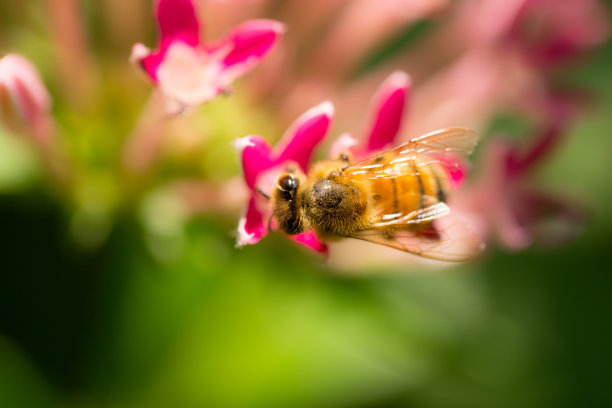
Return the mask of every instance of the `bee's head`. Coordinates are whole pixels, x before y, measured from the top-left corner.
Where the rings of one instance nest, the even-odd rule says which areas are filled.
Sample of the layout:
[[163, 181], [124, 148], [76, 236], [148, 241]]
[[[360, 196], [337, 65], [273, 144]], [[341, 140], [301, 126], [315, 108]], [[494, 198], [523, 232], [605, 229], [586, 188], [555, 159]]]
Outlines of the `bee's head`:
[[276, 189], [279, 191], [282, 198], [288, 201], [295, 199], [300, 182], [296, 175], [292, 173], [285, 173], [280, 176], [277, 182]]
[[298, 191], [300, 184], [300, 179], [295, 173], [284, 173], [278, 179], [277, 184], [272, 197], [274, 216], [279, 224], [279, 228], [288, 234], [292, 235], [302, 232], [304, 228], [303, 223], [301, 206], [299, 202]]

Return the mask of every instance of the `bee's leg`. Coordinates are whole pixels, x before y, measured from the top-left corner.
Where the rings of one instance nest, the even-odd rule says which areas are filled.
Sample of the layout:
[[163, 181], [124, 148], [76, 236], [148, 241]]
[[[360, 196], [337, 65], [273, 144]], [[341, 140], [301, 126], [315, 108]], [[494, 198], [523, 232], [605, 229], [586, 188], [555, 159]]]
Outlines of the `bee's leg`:
[[270, 198], [270, 196], [264, 192], [258, 187], [257, 186], [256, 190], [258, 193], [262, 195], [265, 199], [269, 200]]
[[268, 231], [271, 231], [272, 229], [272, 223], [273, 215], [270, 215], [269, 219], [268, 220], [267, 225]]

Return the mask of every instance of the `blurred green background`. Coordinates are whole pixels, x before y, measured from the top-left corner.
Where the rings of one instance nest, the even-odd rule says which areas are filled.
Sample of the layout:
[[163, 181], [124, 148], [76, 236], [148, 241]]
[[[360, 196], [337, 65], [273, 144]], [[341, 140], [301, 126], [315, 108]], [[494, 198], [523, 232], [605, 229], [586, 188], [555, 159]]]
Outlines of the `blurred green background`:
[[[588, 209], [588, 221], [580, 238], [557, 249], [536, 248], [513, 254], [494, 247], [480, 260], [441, 271], [376, 270], [358, 277], [333, 274], [311, 255], [274, 233], [251, 248], [234, 249], [235, 217], [202, 216], [180, 225], [180, 233], [154, 238], [141, 221], [140, 199], [118, 199], [120, 193], [139, 195], [117, 182], [116, 148], [133, 125], [150, 88], [135, 73], [118, 75], [115, 67], [129, 55], [129, 44], [119, 47], [104, 35], [105, 21], [96, 2], [84, 2], [102, 81], [100, 103], [76, 109], [65, 99], [54, 76], [44, 9], [37, 1], [0, 4], [0, 50], [23, 53], [38, 66], [55, 100], [54, 110], [66, 137], [80, 140], [68, 145], [90, 187], [113, 204], [95, 227], [112, 217], [112, 226], [102, 226], [100, 245], [80, 246], [74, 242], [75, 215], [81, 207], [78, 196], [58, 200], [25, 142], [2, 130], [0, 136], [0, 407], [595, 407], [612, 406], [612, 264], [609, 246], [612, 241], [612, 159], [612, 74], [612, 43], [606, 43], [579, 66], [566, 72], [564, 80], [596, 92], [598, 100], [570, 130], [570, 135], [537, 176], [546, 189], [572, 195]], [[180, 171], [221, 179], [239, 169], [232, 150], [220, 158], [211, 153], [195, 159], [196, 169], [187, 165]], [[206, 143], [216, 152], [239, 134], [253, 133], [222, 122], [223, 135]], [[170, 160], [145, 185], [154, 186], [178, 171]], [[162, 239], [158, 244], [173, 254], [160, 259], [151, 255], [151, 239]], [[142, 16], [151, 45], [156, 35], [149, 16]], [[221, 101], [203, 111], [231, 109], [235, 102]], [[130, 83], [133, 92], [124, 92], [122, 80]]]

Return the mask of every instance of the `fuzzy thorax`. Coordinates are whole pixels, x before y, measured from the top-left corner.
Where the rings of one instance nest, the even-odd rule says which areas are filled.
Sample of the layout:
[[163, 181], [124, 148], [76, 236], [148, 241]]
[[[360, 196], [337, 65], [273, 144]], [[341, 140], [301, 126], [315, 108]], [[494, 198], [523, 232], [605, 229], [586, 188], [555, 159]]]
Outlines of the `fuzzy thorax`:
[[345, 164], [337, 161], [320, 163], [314, 166], [309, 173], [308, 180], [301, 194], [302, 206], [304, 213], [304, 217], [308, 224], [317, 234], [321, 238], [329, 240], [338, 237], [347, 237], [355, 232], [367, 229], [370, 225], [370, 212], [372, 207], [369, 203], [371, 195], [370, 183], [366, 180], [355, 180], [343, 176], [341, 169]]

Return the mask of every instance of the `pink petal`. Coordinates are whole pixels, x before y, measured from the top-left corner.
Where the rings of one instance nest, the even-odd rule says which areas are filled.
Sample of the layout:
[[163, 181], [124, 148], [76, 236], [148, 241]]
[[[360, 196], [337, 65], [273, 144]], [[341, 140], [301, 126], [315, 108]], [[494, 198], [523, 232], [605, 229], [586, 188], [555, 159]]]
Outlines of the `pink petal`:
[[152, 51], [143, 45], [138, 43], [133, 46], [130, 61], [141, 65], [142, 69], [150, 76], [154, 83], [158, 82], [157, 72], [158, 68], [163, 61], [166, 53], [171, 44], [177, 41], [181, 42], [190, 47], [198, 47], [201, 43], [199, 32], [200, 29], [193, 2], [190, 0], [156, 0], [155, 9], [155, 17], [157, 21], [160, 33], [159, 45], [157, 50]]
[[163, 54], [159, 52], [151, 52], [145, 45], [138, 43], [133, 46], [130, 61], [133, 64], [138, 64], [149, 76], [156, 85], [158, 81], [157, 74], [158, 66], [163, 62]]
[[314, 232], [304, 232], [296, 235], [289, 236], [292, 240], [300, 244], [307, 246], [308, 248], [323, 254], [328, 255], [329, 249], [327, 245], [319, 240]]
[[251, 244], [255, 244], [261, 240], [268, 232], [266, 221], [261, 213], [257, 208], [256, 203], [256, 197], [252, 195], [248, 204], [245, 216], [240, 219], [238, 229], [237, 228], [238, 235], [237, 246], [242, 246]]
[[464, 182], [467, 177], [468, 171], [468, 163], [461, 158], [457, 156], [453, 156], [449, 154], [445, 154], [437, 158], [442, 166], [446, 171], [449, 177], [451, 188], [456, 188], [460, 186]]
[[304, 113], [294, 122], [274, 149], [273, 155], [278, 162], [287, 161], [293, 161], [299, 164], [302, 170], [306, 171], [311, 156], [314, 149], [324, 138], [331, 123], [334, 113], [334, 105], [330, 102], [323, 102]]
[[274, 162], [270, 158], [270, 148], [266, 141], [259, 136], [246, 136], [246, 137], [239, 139], [235, 142], [235, 146], [241, 155], [242, 159], [242, 164], [245, 181], [250, 189], [254, 191], [258, 175], [265, 170], [273, 166]]
[[[19, 55], [13, 54], [9, 54], [0, 59], [0, 88], [4, 90], [24, 122], [32, 123], [39, 115], [48, 113], [50, 108], [51, 101], [48, 92], [41, 79], [35, 67], [26, 59]], [[13, 107], [3, 107], [2, 110], [7, 111]]]
[[339, 155], [351, 150], [351, 149], [355, 147], [358, 143], [357, 139], [352, 136], [351, 134], [347, 133], [342, 133], [333, 143], [329, 150], [328, 157], [333, 158], [337, 158]]
[[172, 42], [179, 40], [194, 47], [200, 44], [201, 40], [199, 35], [200, 25], [198, 21], [194, 4], [192, 0], [156, 0], [155, 15], [158, 22], [160, 33], [160, 49], [163, 53]]
[[218, 44], [211, 47], [211, 50], [228, 50], [222, 62], [229, 69], [232, 77], [239, 76], [249, 69], [269, 53], [278, 40], [280, 36], [284, 31], [284, 26], [279, 22], [272, 20], [250, 20], [238, 26], [223, 40]]
[[374, 99], [374, 115], [371, 127], [367, 141], [367, 152], [373, 152], [381, 150], [393, 142], [400, 128], [405, 104], [408, 99], [411, 86], [411, 79], [405, 72], [397, 71], [390, 75], [380, 87]]

